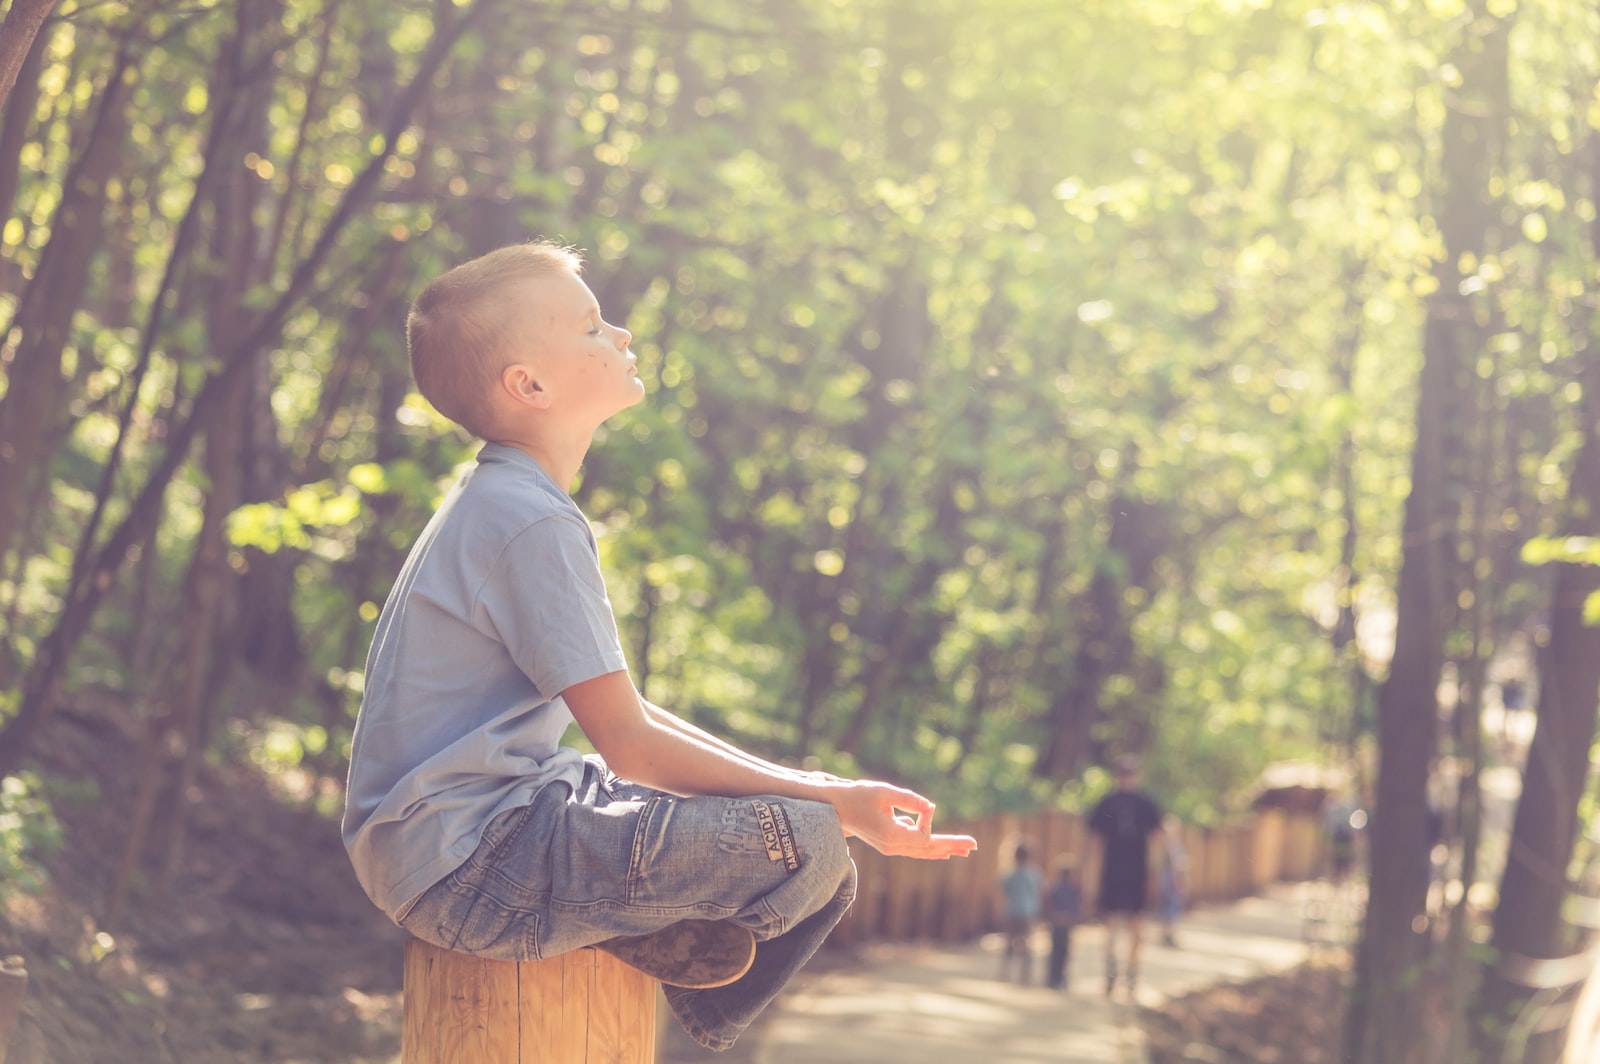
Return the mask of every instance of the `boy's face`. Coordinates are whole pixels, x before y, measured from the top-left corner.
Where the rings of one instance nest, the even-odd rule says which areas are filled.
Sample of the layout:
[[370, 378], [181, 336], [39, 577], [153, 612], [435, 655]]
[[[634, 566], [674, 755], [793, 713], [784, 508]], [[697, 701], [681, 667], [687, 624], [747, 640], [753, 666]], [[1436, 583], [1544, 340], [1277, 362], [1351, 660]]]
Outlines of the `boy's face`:
[[519, 361], [530, 366], [552, 409], [592, 415], [596, 423], [642, 400], [645, 391], [638, 377], [635, 357], [628, 348], [632, 336], [626, 329], [604, 322], [595, 296], [579, 276], [564, 271], [529, 279], [520, 290], [528, 342]]

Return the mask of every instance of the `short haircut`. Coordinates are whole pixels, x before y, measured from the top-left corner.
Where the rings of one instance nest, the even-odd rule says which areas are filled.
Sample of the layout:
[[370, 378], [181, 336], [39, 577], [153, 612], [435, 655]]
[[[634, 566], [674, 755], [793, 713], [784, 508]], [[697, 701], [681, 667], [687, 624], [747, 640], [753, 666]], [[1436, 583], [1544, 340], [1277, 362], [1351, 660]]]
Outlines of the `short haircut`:
[[479, 437], [488, 429], [489, 398], [495, 379], [510, 362], [517, 329], [526, 319], [523, 307], [509, 297], [513, 287], [524, 280], [565, 271], [576, 274], [582, 271], [582, 258], [575, 248], [541, 240], [504, 247], [452, 268], [425, 287], [413, 303], [406, 324], [407, 343], [413, 377], [421, 394], [443, 415]]

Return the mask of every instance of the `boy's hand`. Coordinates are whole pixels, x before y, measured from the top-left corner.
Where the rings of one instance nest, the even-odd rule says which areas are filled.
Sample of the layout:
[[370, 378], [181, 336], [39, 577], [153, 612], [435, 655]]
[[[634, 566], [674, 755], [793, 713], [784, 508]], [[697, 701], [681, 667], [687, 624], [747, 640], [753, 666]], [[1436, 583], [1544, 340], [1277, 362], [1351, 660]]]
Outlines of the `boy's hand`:
[[931, 828], [935, 804], [915, 792], [877, 781], [842, 781], [831, 800], [848, 835], [858, 837], [886, 856], [903, 856], [924, 859], [944, 859], [966, 855], [976, 848], [976, 840], [970, 836], [933, 834]]

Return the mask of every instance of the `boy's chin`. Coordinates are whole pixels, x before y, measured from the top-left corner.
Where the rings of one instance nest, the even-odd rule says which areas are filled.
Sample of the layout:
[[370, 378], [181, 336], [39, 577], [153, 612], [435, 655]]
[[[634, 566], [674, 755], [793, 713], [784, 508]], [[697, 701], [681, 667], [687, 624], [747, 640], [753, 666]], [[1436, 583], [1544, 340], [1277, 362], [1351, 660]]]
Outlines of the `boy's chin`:
[[645, 401], [646, 394], [641, 386], [640, 388], [624, 401], [620, 402], [610, 415], [607, 415], [607, 421], [611, 417], [615, 416], [628, 409], [639, 405]]

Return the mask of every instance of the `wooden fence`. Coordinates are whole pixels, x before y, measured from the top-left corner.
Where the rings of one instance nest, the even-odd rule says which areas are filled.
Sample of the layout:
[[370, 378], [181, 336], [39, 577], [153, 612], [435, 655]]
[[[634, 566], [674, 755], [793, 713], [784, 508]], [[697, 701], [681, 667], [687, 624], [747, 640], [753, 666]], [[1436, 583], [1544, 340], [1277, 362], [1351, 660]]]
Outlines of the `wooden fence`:
[[[1048, 878], [1058, 859], [1069, 855], [1077, 860], [1081, 882], [1093, 885], [1099, 869], [1088, 866], [1082, 818], [1055, 810], [1026, 816], [1000, 815], [973, 822], [939, 824], [937, 831], [972, 834], [980, 846], [970, 857], [946, 862], [886, 858], [852, 839], [851, 848], [859, 874], [857, 901], [831, 937], [844, 944], [872, 941], [965, 940], [999, 928], [999, 880], [1011, 866], [1016, 844], [1027, 841]], [[1236, 826], [1211, 829], [1185, 826], [1182, 836], [1188, 863], [1187, 898], [1193, 903], [1230, 901], [1255, 893], [1274, 882], [1310, 879], [1319, 873], [1322, 849], [1319, 816], [1269, 809]]]

